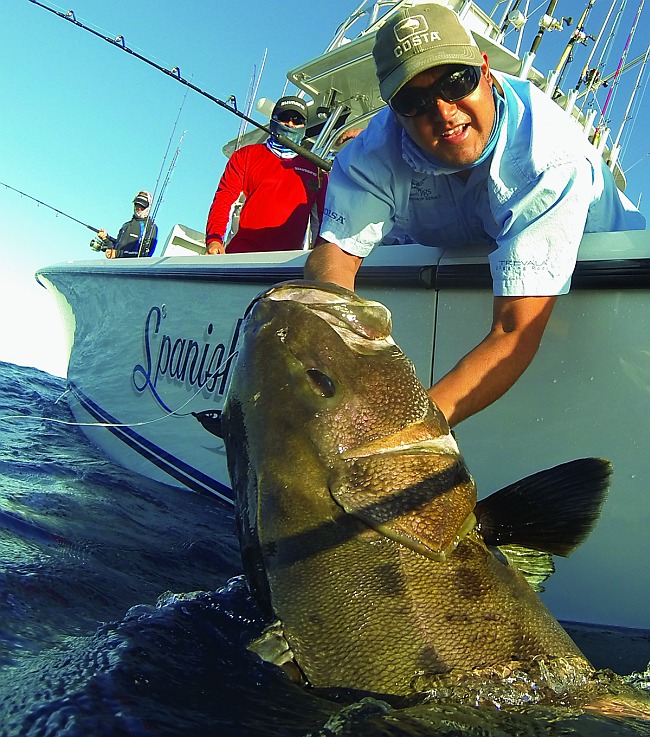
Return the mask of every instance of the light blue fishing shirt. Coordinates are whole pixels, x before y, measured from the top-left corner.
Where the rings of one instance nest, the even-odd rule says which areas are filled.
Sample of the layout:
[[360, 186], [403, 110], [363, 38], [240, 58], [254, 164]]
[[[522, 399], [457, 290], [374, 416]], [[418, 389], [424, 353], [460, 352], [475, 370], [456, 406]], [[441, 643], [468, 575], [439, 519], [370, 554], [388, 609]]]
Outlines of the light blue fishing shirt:
[[505, 104], [501, 110], [502, 122], [492, 154], [472, 167], [467, 182], [438, 164], [414, 144], [387, 107], [378, 113], [363, 132], [337, 155], [329, 179], [321, 236], [351, 254], [364, 258], [392, 233], [406, 233], [412, 242], [444, 248], [479, 242], [490, 243], [494, 248], [488, 257], [496, 296], [547, 296], [568, 293], [582, 233], [645, 229], [645, 218], [617, 188], [611, 173], [576, 121], [531, 83], [506, 75], [494, 74], [504, 93]]

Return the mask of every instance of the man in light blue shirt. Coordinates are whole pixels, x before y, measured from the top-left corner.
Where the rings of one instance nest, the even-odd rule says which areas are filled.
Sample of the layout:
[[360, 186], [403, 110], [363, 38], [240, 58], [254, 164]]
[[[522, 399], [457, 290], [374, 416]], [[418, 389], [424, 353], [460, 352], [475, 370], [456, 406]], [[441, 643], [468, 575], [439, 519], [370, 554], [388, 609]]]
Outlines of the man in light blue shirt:
[[495, 246], [489, 257], [495, 295], [492, 327], [485, 339], [430, 389], [430, 395], [452, 426], [492, 403], [513, 385], [534, 357], [557, 296], [568, 292], [583, 232], [644, 229], [646, 220], [618, 190], [608, 168], [573, 120], [530, 82], [492, 73], [487, 60], [451, 9], [430, 3], [397, 11], [378, 31], [373, 51], [381, 93], [389, 106], [376, 115], [366, 130], [337, 155], [330, 177], [321, 236], [305, 267], [305, 278], [334, 282], [352, 290], [361, 260], [392, 231], [405, 232], [415, 242], [439, 247], [481, 241]]

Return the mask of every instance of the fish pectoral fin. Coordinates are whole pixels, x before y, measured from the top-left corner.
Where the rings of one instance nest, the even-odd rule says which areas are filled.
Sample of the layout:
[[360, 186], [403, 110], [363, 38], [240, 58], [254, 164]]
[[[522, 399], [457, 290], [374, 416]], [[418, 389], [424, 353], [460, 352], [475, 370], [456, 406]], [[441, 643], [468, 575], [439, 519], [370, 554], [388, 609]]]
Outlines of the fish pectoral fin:
[[514, 545], [504, 545], [489, 548], [497, 558], [504, 558], [507, 564], [518, 569], [535, 592], [541, 593], [545, 590], [542, 585], [555, 571], [555, 566], [551, 554]]
[[584, 458], [571, 461], [534, 474], [514, 483], [478, 502], [475, 508], [479, 531], [488, 546], [501, 546], [512, 544], [554, 555], [567, 556], [589, 535], [599, 516], [601, 508], [606, 496], [612, 471], [611, 462], [600, 458]]
[[247, 649], [256, 654], [263, 660], [273, 664], [283, 669], [293, 681], [301, 685], [306, 685], [307, 681], [297, 663], [290, 646], [284, 634], [284, 630], [281, 622], [278, 620], [265, 628], [261, 636], [251, 642]]

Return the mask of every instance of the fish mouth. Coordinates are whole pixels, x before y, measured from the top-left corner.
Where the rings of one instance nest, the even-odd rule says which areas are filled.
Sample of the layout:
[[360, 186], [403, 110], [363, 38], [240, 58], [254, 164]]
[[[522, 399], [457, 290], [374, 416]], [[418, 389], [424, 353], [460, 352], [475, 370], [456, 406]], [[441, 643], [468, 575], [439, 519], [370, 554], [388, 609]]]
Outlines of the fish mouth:
[[351, 460], [379, 455], [388, 456], [429, 454], [446, 455], [460, 457], [461, 453], [455, 438], [451, 432], [432, 439], [430, 429], [421, 422], [403, 429], [393, 434], [379, 438], [368, 443], [341, 451], [340, 458], [347, 460]]

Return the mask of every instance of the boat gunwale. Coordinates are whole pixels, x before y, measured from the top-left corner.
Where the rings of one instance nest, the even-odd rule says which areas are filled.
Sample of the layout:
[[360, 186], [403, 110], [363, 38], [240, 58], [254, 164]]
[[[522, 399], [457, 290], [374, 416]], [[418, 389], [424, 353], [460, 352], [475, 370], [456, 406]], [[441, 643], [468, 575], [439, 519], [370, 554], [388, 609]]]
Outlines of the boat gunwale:
[[[183, 264], [168, 256], [166, 263], [123, 265], [118, 268], [109, 268], [105, 265], [76, 262], [57, 264], [39, 269], [35, 279], [44, 286], [41, 279], [59, 274], [113, 278], [151, 279], [219, 283], [257, 283], [264, 285], [303, 279], [303, 264], [260, 263], [243, 265], [239, 262], [235, 264]], [[362, 264], [357, 277], [357, 284], [388, 285], [395, 288], [448, 289], [493, 289], [489, 263], [460, 261], [437, 263], [433, 258], [430, 264], [415, 263], [397, 264]], [[650, 257], [593, 259], [578, 261], [572, 277], [572, 290], [621, 290], [650, 288]]]

